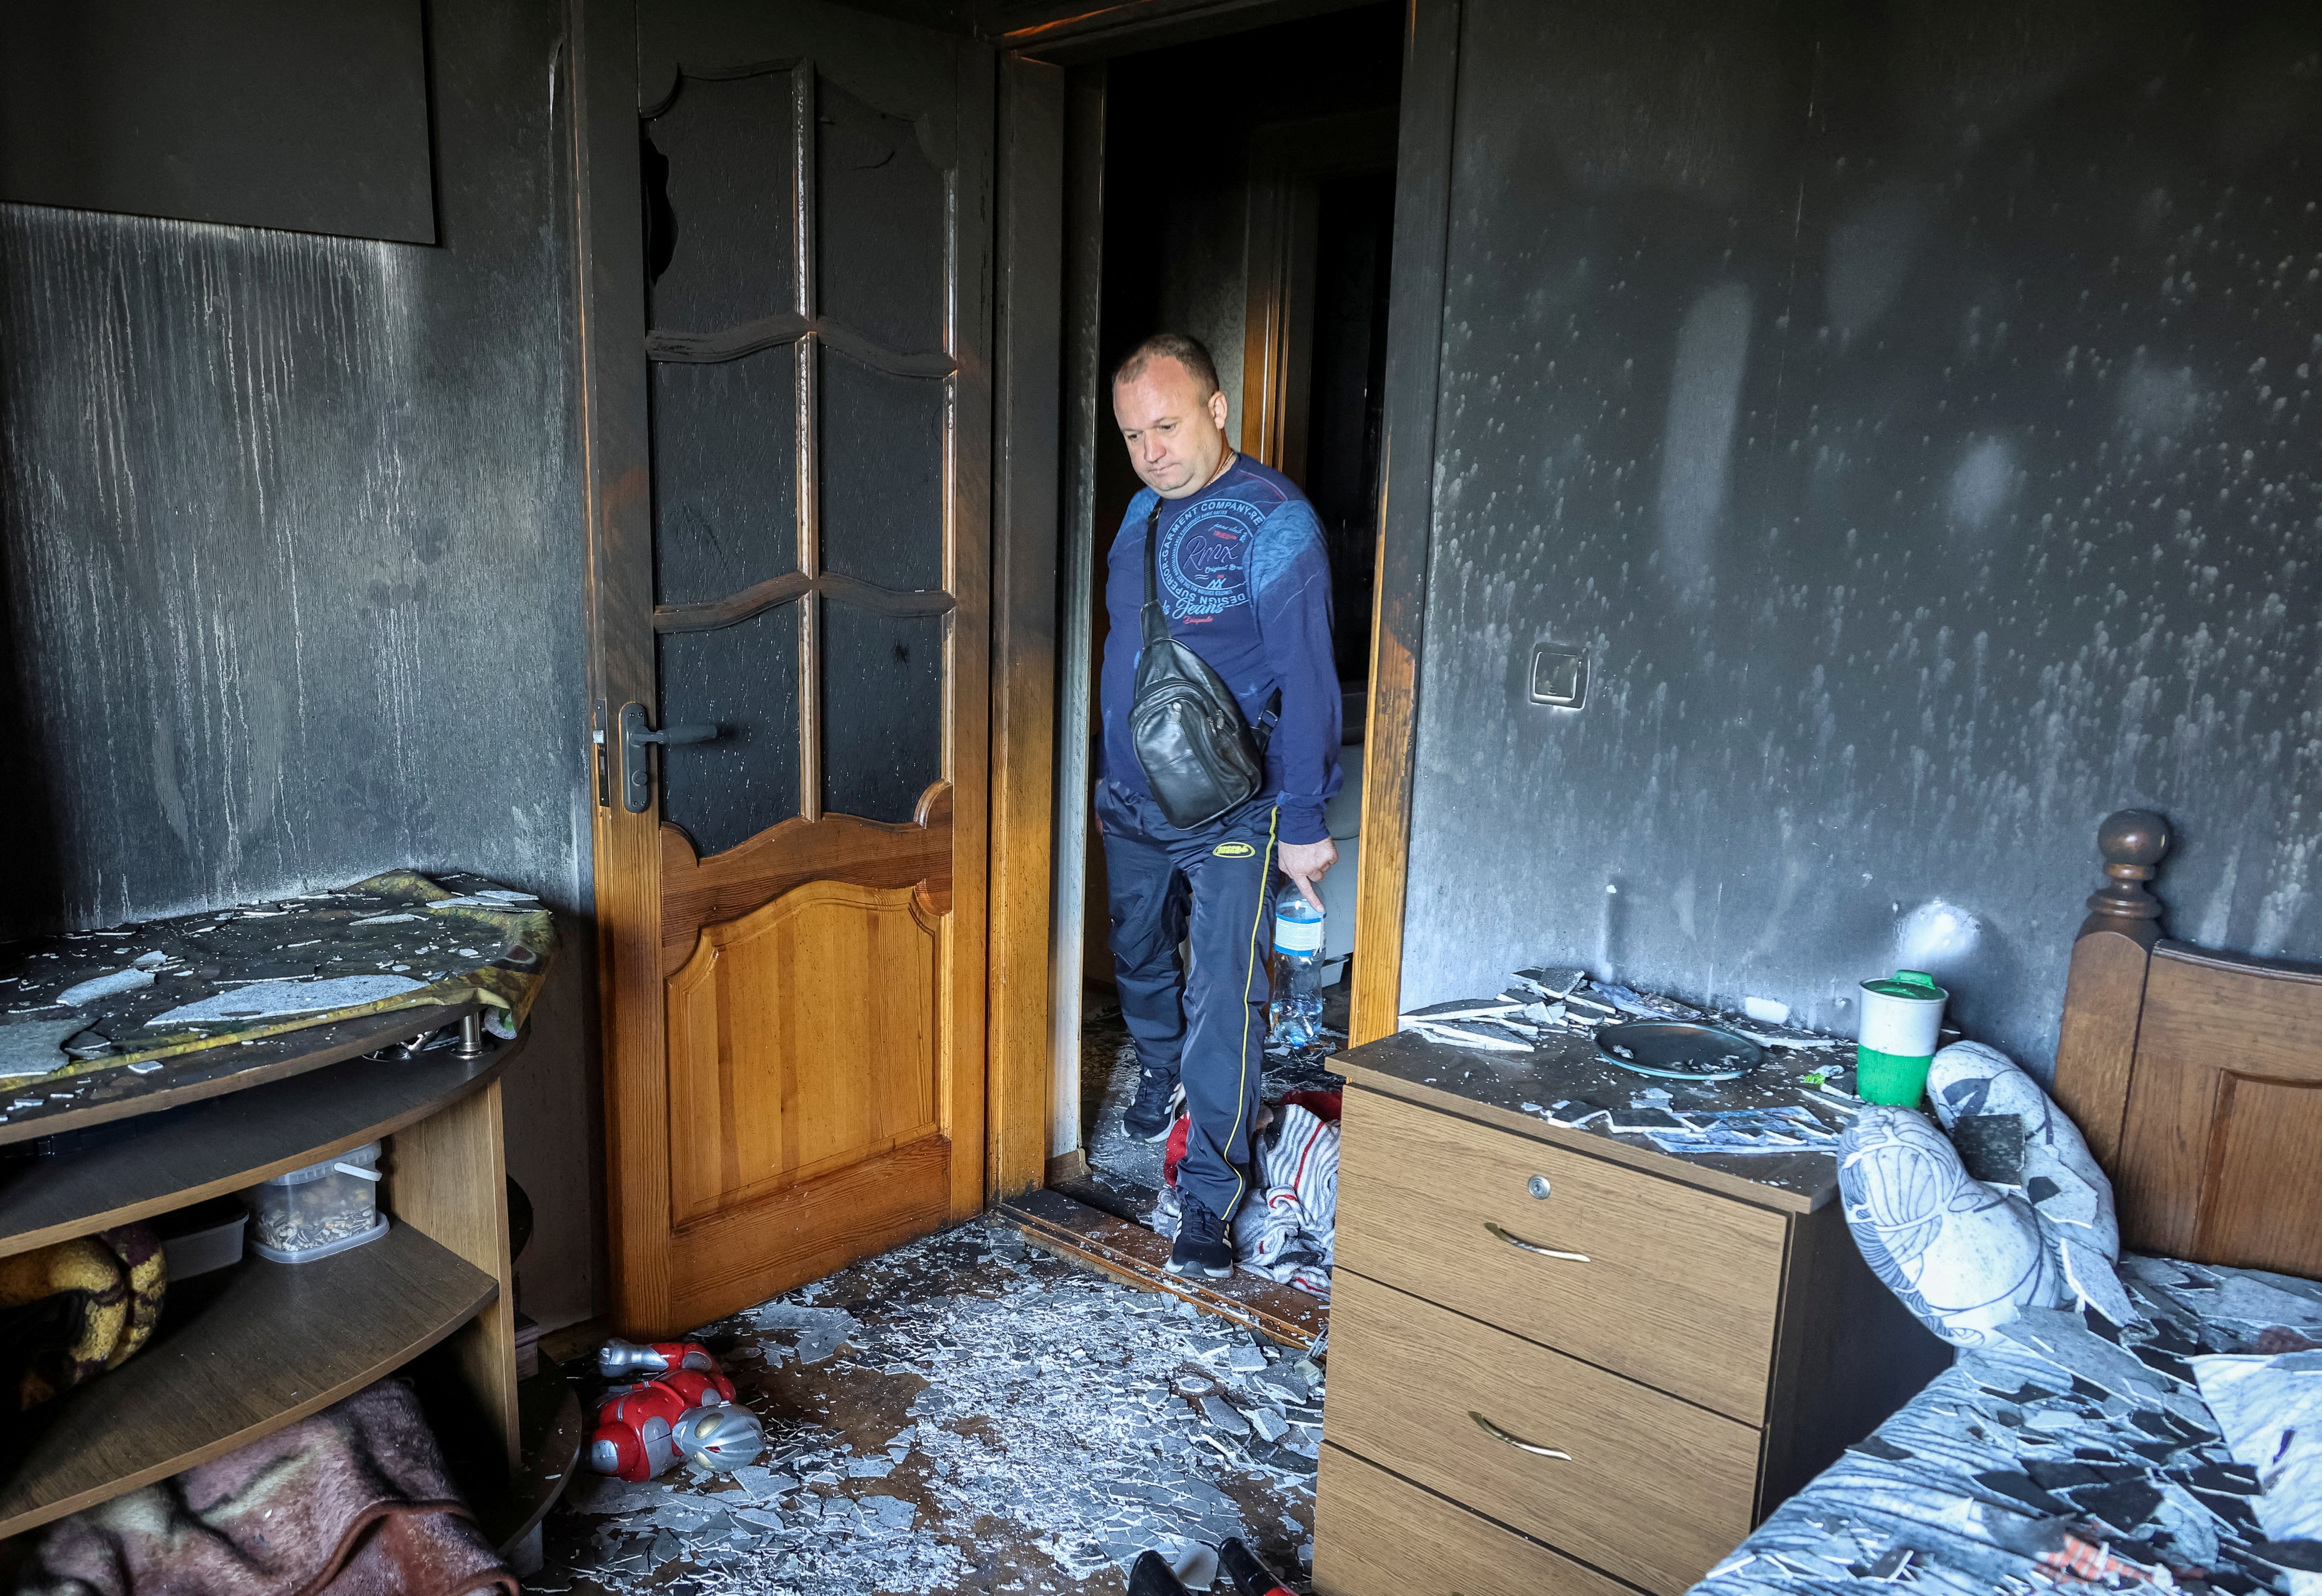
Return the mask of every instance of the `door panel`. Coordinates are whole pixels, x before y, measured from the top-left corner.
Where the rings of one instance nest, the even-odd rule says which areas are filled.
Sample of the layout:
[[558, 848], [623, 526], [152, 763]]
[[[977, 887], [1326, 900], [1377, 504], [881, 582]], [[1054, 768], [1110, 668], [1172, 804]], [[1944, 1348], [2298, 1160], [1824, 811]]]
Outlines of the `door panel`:
[[646, 0], [635, 9], [636, 334], [650, 537], [599, 540], [606, 576], [598, 610], [608, 716], [641, 699], [660, 728], [715, 724], [717, 738], [662, 747], [649, 809], [626, 811], [625, 772], [600, 786], [599, 909], [604, 925], [615, 1317], [627, 1331], [681, 1331], [981, 1207], [983, 1190], [983, 921], [992, 54], [983, 45], [809, 0], [771, 6]]
[[672, 1200], [680, 1225], [734, 1208], [936, 1133], [938, 940], [944, 924], [916, 887], [874, 888], [825, 878], [794, 888], [746, 915], [714, 924], [699, 935], [693, 956], [667, 983]]
[[800, 808], [799, 616], [793, 605], [768, 610], [731, 626], [697, 632], [665, 633], [656, 640], [660, 672], [659, 725], [713, 722], [722, 729], [716, 739], [663, 750], [661, 817], [708, 854], [722, 853], [764, 830], [767, 816], [794, 816]]
[[878, 821], [900, 821], [911, 816], [920, 793], [939, 774], [944, 701], [941, 665], [942, 618], [882, 615], [833, 600], [824, 609], [829, 714], [825, 729], [825, 793], [831, 810]]
[[737, 360], [711, 362], [661, 362], [652, 367], [653, 429], [654, 436], [654, 588], [663, 605], [691, 604], [716, 600], [799, 569], [798, 351], [786, 344]]
[[643, 138], [646, 202], [655, 223], [647, 241], [650, 325], [656, 331], [721, 328], [747, 323], [793, 307], [797, 297], [795, 252], [797, 224], [795, 89], [790, 72], [761, 71], [734, 78], [694, 77], [676, 98], [646, 121]]

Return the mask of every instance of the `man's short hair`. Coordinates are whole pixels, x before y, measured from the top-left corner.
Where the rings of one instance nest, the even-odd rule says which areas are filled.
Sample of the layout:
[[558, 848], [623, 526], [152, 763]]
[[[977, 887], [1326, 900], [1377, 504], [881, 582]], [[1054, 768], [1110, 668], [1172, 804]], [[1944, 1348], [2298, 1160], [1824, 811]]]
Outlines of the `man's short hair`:
[[1149, 362], [1157, 358], [1172, 359], [1180, 363], [1196, 382], [1202, 400], [1221, 390], [1214, 362], [1206, 346], [1197, 339], [1181, 333], [1165, 332], [1148, 336], [1129, 353], [1114, 371], [1113, 386], [1141, 377]]

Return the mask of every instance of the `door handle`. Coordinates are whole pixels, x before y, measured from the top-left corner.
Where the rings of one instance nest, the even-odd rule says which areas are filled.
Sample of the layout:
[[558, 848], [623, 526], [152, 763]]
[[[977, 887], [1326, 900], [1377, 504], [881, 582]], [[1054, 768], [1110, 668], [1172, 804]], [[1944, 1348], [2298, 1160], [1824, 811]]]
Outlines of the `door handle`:
[[646, 749], [651, 745], [671, 746], [708, 742], [720, 736], [723, 729], [715, 723], [690, 723], [667, 727], [656, 731], [648, 728], [643, 704], [634, 702], [624, 704], [619, 716], [625, 807], [629, 813], [643, 813], [651, 806], [651, 763]]
[[1523, 1441], [1500, 1428], [1478, 1411], [1469, 1410], [1468, 1417], [1489, 1436], [1520, 1451], [1558, 1461], [1572, 1461], [1571, 1454], [1565, 1451], [1536, 1445]]
[[1495, 1238], [1517, 1249], [1551, 1259], [1584, 1263], [1591, 1261], [1588, 1255], [1570, 1252], [1550, 1249], [1522, 1240], [1494, 1222], [1485, 1222], [1484, 1228]]

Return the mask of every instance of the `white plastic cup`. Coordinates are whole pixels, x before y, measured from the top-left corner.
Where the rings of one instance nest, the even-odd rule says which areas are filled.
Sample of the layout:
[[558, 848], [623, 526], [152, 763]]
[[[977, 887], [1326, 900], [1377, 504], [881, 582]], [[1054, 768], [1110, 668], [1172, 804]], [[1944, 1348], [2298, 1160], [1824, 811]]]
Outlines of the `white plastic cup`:
[[1936, 1050], [1948, 994], [1923, 972], [1902, 970], [1890, 978], [1861, 982], [1860, 1046], [1875, 1051], [1903, 1058], [1932, 1058]]

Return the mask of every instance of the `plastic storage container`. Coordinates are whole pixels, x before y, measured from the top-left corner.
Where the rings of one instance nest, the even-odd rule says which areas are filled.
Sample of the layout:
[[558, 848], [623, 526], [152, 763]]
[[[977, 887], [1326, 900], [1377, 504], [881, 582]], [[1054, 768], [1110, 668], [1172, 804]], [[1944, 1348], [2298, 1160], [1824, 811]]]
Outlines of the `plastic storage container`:
[[387, 1218], [378, 1213], [376, 1192], [379, 1144], [371, 1142], [331, 1159], [272, 1178], [242, 1194], [251, 1210], [251, 1251], [277, 1262], [299, 1263], [326, 1257], [378, 1239], [389, 1228]]
[[151, 1223], [162, 1241], [169, 1282], [174, 1285], [202, 1275], [239, 1264], [242, 1257], [247, 1215], [242, 1205], [229, 1197], [219, 1197], [160, 1216]]

